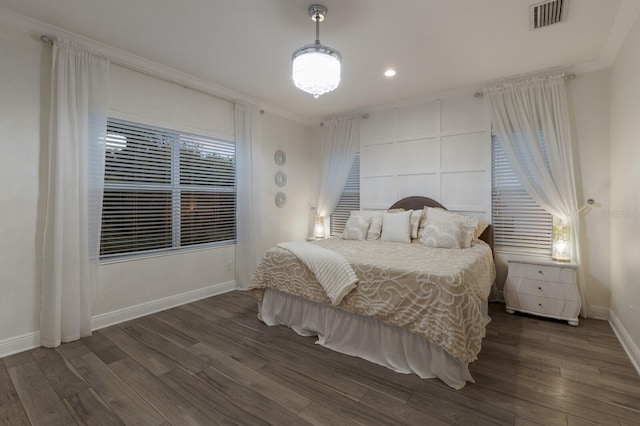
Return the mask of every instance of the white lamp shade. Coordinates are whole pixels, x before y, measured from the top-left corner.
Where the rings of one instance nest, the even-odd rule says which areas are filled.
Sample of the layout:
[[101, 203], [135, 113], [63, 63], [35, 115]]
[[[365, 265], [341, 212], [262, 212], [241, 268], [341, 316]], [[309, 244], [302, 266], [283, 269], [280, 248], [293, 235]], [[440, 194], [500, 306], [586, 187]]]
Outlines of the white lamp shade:
[[554, 261], [567, 262], [571, 261], [572, 257], [570, 233], [570, 228], [568, 224], [553, 225], [553, 235], [552, 258]]
[[341, 68], [341, 62], [339, 57], [325, 52], [312, 49], [306, 49], [306, 51], [299, 52], [293, 59], [293, 68], [292, 75], [295, 85], [300, 89], [312, 95], [316, 98], [323, 94], [331, 91], [337, 88], [340, 82]]
[[325, 238], [325, 228], [324, 224], [326, 219], [322, 216], [317, 216], [316, 219], [314, 230], [314, 237], [317, 238]]

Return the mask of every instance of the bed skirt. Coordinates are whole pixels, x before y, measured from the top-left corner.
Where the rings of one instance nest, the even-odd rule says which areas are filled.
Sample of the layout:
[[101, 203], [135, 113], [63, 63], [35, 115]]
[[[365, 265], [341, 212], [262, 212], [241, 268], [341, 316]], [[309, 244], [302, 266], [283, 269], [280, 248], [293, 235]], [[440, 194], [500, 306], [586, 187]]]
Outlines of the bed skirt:
[[[258, 318], [268, 326], [285, 325], [303, 336], [317, 335], [319, 339], [316, 343], [341, 353], [362, 358], [400, 373], [408, 374], [413, 373], [422, 378], [438, 378], [452, 388], [461, 389], [468, 382], [474, 382], [467, 365], [461, 364], [441, 348], [415, 333], [386, 324], [374, 318], [359, 316], [328, 305], [308, 300], [272, 289], [266, 289], [263, 300], [259, 305]], [[486, 301], [483, 306], [483, 313], [488, 323], [487, 307]]]

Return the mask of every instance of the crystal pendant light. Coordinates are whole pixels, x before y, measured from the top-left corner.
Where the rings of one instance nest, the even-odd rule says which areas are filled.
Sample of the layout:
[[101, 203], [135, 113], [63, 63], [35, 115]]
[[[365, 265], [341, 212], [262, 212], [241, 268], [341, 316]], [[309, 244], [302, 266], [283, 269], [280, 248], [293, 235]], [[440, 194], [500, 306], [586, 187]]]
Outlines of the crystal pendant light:
[[319, 38], [319, 23], [324, 20], [328, 9], [324, 5], [314, 4], [309, 7], [309, 14], [316, 23], [316, 38], [315, 43], [305, 45], [295, 51], [292, 56], [292, 77], [296, 87], [312, 95], [316, 98], [323, 94], [331, 91], [338, 87], [340, 80], [342, 55], [338, 51], [332, 48], [321, 44]]

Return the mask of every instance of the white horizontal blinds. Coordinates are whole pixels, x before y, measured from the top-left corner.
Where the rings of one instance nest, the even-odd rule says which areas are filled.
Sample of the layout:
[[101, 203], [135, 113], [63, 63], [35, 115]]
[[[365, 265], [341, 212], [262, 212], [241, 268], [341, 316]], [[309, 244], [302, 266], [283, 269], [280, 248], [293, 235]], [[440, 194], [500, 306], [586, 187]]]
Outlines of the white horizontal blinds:
[[331, 215], [330, 226], [332, 236], [340, 236], [349, 217], [351, 211], [360, 210], [360, 154], [356, 153], [353, 160], [347, 180], [340, 198], [336, 207]]
[[235, 144], [187, 134], [180, 134], [179, 178], [180, 182], [180, 245], [185, 246], [197, 244], [235, 240]]
[[553, 221], [552, 216], [540, 207], [536, 203], [522, 186], [515, 174], [497, 137], [493, 135], [492, 140], [492, 221], [494, 228], [496, 249], [504, 252], [550, 256], [552, 244], [552, 229]]
[[109, 118], [107, 126], [105, 177], [101, 241], [101, 253], [103, 257], [167, 249], [210, 243], [234, 243], [235, 237], [235, 143]]

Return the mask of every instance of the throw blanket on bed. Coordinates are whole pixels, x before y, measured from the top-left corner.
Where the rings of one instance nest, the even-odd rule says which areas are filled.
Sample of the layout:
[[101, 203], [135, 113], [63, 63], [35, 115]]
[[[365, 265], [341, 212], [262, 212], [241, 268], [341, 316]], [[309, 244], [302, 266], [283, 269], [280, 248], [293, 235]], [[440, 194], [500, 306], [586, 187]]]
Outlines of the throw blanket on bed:
[[356, 274], [343, 256], [333, 251], [305, 242], [287, 242], [277, 244], [278, 246], [291, 252], [303, 262], [313, 273], [333, 305], [339, 304], [348, 293], [355, 288], [358, 281]]
[[[470, 249], [441, 249], [428, 247], [422, 244], [412, 244], [375, 241], [353, 241], [334, 238], [309, 243], [335, 251], [346, 258], [359, 280], [357, 287], [347, 294], [337, 308], [356, 314], [375, 318], [388, 324], [404, 328], [421, 335], [441, 347], [461, 363], [466, 364], [477, 358], [485, 332], [485, 325], [480, 308], [481, 302], [488, 297], [495, 275], [495, 268], [490, 247], [483, 242], [475, 242]], [[270, 288], [318, 302], [331, 303], [325, 292], [310, 269], [289, 251], [279, 247], [268, 249], [248, 288], [261, 300], [265, 289]]]

